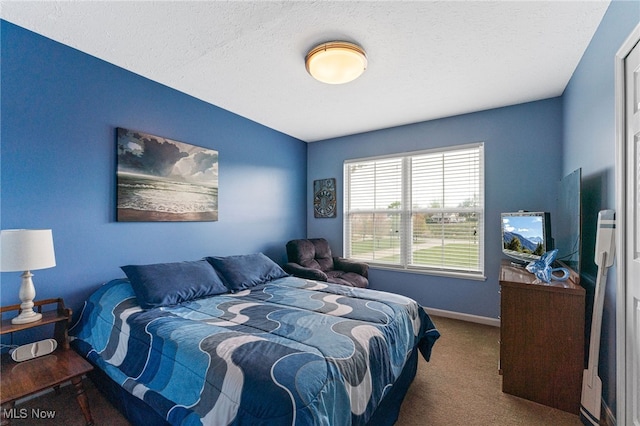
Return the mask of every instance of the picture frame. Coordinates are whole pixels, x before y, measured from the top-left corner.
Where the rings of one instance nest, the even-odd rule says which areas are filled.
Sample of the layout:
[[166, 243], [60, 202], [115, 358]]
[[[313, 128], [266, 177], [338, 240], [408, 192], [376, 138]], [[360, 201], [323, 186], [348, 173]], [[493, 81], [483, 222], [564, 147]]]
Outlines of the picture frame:
[[121, 222], [175, 222], [218, 221], [218, 151], [138, 131], [117, 127], [117, 170], [116, 221]]

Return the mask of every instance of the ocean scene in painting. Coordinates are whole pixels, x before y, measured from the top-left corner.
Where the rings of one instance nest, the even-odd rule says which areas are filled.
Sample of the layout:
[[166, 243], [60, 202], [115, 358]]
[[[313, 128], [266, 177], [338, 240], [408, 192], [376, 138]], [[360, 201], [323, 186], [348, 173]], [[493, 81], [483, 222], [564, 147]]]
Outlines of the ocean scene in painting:
[[117, 184], [117, 221], [216, 221], [218, 217], [218, 155], [217, 151], [135, 131], [119, 128], [117, 140], [118, 149]]

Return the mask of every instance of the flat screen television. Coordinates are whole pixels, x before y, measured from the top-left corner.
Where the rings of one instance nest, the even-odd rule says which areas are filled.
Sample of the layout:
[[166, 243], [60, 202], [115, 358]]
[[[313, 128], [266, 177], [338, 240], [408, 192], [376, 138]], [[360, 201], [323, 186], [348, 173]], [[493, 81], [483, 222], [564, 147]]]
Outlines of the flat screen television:
[[559, 194], [557, 201], [556, 209], [553, 226], [554, 232], [554, 248], [558, 248], [557, 260], [561, 261], [578, 273], [581, 271], [581, 262], [580, 258], [581, 250], [581, 227], [582, 223], [581, 190], [581, 169], [578, 169], [566, 176], [560, 181]]
[[551, 229], [550, 214], [547, 212], [519, 212], [501, 213], [502, 241], [502, 252], [507, 256], [518, 261], [520, 263], [526, 263], [537, 260], [547, 251], [553, 249], [553, 243], [551, 235]]

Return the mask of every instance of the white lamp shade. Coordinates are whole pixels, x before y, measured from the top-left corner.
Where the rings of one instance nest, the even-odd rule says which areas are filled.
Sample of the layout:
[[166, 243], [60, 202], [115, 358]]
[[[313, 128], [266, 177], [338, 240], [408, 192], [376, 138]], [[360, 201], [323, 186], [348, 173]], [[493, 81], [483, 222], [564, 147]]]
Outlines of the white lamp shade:
[[52, 234], [51, 229], [30, 230], [24, 229], [0, 230], [0, 271], [5, 272], [26, 271], [42, 269], [53, 267], [56, 265]]

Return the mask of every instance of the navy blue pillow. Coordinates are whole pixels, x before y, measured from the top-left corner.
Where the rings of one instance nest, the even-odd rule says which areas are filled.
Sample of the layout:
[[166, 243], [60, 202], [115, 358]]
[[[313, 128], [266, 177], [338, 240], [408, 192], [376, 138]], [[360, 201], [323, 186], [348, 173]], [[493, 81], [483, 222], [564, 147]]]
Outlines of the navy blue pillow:
[[279, 278], [290, 276], [278, 265], [261, 252], [256, 254], [242, 255], [222, 257], [207, 257], [206, 259], [218, 272], [222, 276], [224, 284], [233, 292], [235, 292]]
[[178, 304], [183, 302], [228, 292], [217, 273], [207, 261], [203, 260], [166, 263], [146, 265], [129, 265], [120, 267], [129, 279], [141, 307], [147, 309]]

